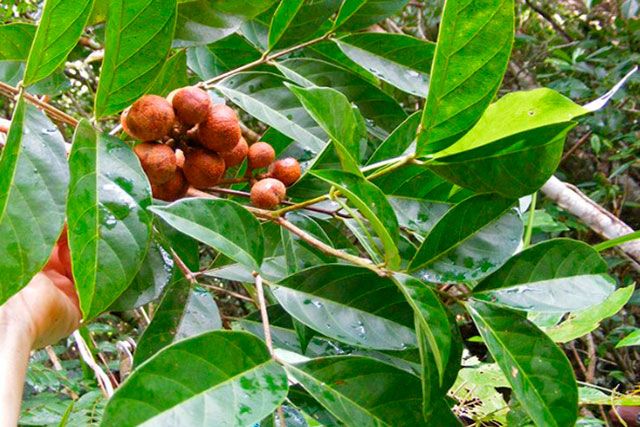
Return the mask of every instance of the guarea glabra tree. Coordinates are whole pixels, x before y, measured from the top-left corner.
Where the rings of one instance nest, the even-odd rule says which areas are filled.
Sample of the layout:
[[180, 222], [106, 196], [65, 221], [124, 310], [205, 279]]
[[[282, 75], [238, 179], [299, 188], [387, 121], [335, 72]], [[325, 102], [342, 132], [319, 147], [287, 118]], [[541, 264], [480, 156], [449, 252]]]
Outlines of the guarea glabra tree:
[[[409, 0], [172, 1], [168, 0], [47, 0], [37, 26], [19, 23], [1, 26], [0, 67], [15, 70], [0, 85], [0, 92], [17, 99], [0, 165], [0, 303], [14, 295], [43, 267], [67, 223], [72, 269], [85, 325], [104, 311], [132, 309], [161, 297], [152, 321], [138, 342], [133, 373], [108, 400], [102, 422], [106, 426], [163, 425], [249, 425], [277, 420], [291, 425], [450, 426], [481, 419], [546, 426], [574, 426], [578, 415], [579, 393], [572, 367], [557, 344], [588, 333], [625, 304], [634, 288], [617, 288], [600, 253], [583, 242], [557, 238], [531, 246], [524, 236], [530, 198], [558, 168], [566, 135], [579, 117], [604, 106], [613, 93], [584, 107], [545, 87], [497, 97], [514, 41], [514, 0], [446, 0], [436, 43], [404, 35], [366, 31], [370, 27], [403, 9]], [[92, 120], [77, 119], [35, 97], [52, 89], [59, 71], [86, 27], [105, 22], [104, 53]], [[244, 283], [257, 311], [221, 325], [214, 299], [198, 283], [211, 279]], [[480, 373], [502, 405], [489, 412], [466, 405], [460, 391], [473, 398]], [[458, 326], [475, 326], [487, 363], [472, 362]], [[199, 244], [213, 248], [216, 260], [205, 268], [199, 263]], [[568, 312], [564, 321], [545, 326], [533, 320]], [[267, 128], [260, 137], [238, 121], [238, 116]], [[496, 386], [510, 388], [510, 401], [495, 391]], [[121, 111], [121, 126], [105, 129]], [[62, 134], [74, 130], [69, 146]]]

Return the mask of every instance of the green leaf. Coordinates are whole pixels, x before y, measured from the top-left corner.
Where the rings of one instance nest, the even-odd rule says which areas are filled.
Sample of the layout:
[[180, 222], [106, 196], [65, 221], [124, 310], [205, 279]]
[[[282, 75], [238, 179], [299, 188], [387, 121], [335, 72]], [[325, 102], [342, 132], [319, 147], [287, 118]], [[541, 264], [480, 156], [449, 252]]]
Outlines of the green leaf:
[[155, 94], [161, 96], [167, 96], [172, 90], [186, 86], [189, 84], [188, 80], [186, 62], [186, 54], [184, 50], [180, 50], [169, 58], [165, 62], [159, 74], [147, 92], [151, 94]]
[[284, 80], [275, 74], [255, 72], [248, 72], [235, 75], [224, 80], [217, 86], [220, 91], [237, 105], [255, 118], [267, 124], [293, 140], [304, 141], [305, 148], [312, 151], [316, 154], [323, 150], [327, 138], [324, 132], [308, 114], [299, 101], [283, 84]]
[[166, 206], [155, 206], [149, 209], [179, 231], [212, 247], [228, 257], [244, 265], [258, 270], [262, 262], [264, 254], [264, 244], [259, 221], [243, 207], [234, 201], [193, 198], [179, 201]]
[[582, 242], [568, 239], [556, 239], [543, 242], [529, 248], [513, 257], [501, 268], [482, 281], [474, 290], [476, 297], [523, 310], [530, 310], [540, 312], [564, 312], [580, 310], [603, 302], [615, 289], [615, 283], [606, 274], [608, 265], [592, 247]]
[[410, 264], [409, 270], [414, 271], [432, 264], [448, 254], [485, 227], [489, 225], [512, 208], [515, 202], [493, 194], [484, 194], [468, 198], [455, 206], [445, 214], [426, 237]]
[[0, 38], [3, 42], [0, 46], [0, 60], [8, 60], [25, 61], [29, 54], [30, 47], [36, 32], [36, 26], [31, 24], [23, 23], [14, 23], [10, 24], [0, 25]]
[[222, 328], [222, 323], [217, 305], [210, 294], [200, 290], [192, 289], [189, 283], [177, 269], [172, 276], [172, 282], [166, 289], [163, 297], [154, 314], [153, 319], [140, 338], [135, 353], [135, 365], [139, 366], [161, 350], [174, 342], [206, 332]]
[[[288, 273], [294, 273], [316, 265], [336, 262], [335, 257], [329, 256], [307, 243], [298, 236], [281, 227], [281, 236]], [[312, 217], [296, 212], [292, 212], [287, 215], [287, 220], [314, 237], [330, 246], [334, 246], [329, 237], [316, 221]]]
[[72, 257], [73, 272], [80, 301], [80, 305], [85, 320], [90, 320], [109, 307], [127, 288], [138, 272], [146, 256], [151, 236], [151, 218], [144, 209], [151, 204], [149, 184], [137, 158], [129, 146], [116, 138], [97, 133], [86, 120], [82, 120], [76, 128], [73, 146], [69, 159], [71, 179], [67, 209], [69, 241]]
[[106, 28], [105, 52], [95, 102], [95, 117], [100, 118], [116, 113], [127, 107], [147, 91], [161, 70], [170, 50], [176, 19], [176, 0], [115, 0], [109, 2], [108, 17]]
[[[416, 135], [421, 119], [421, 112], [416, 112], [410, 116], [395, 129], [377, 148], [365, 164], [369, 165], [406, 154], [410, 154], [406, 151], [412, 150], [412, 145], [415, 141]], [[424, 168], [419, 169], [424, 170]]]
[[286, 365], [286, 370], [303, 385], [306, 391], [342, 422], [350, 426], [409, 426], [414, 427], [427, 425], [422, 415], [421, 406], [421, 389], [420, 380], [412, 375], [386, 364], [369, 358], [357, 356], [339, 356], [320, 358], [296, 365]]
[[323, 61], [311, 58], [293, 58], [275, 64], [280, 72], [300, 86], [307, 87], [312, 86], [331, 87], [341, 92], [354, 104], [359, 108], [360, 112], [366, 120], [366, 124], [369, 132], [378, 139], [383, 139], [407, 118], [407, 115], [396, 100], [376, 86], [358, 75], [342, 67]]
[[288, 87], [311, 116], [331, 138], [344, 170], [350, 173], [363, 177], [358, 165], [359, 155], [362, 147], [366, 147], [367, 139], [366, 130], [363, 118], [357, 109], [353, 107], [345, 95], [331, 88], [314, 87], [302, 88], [289, 84]]
[[640, 329], [636, 329], [630, 334], [621, 340], [616, 344], [616, 348], [619, 348], [633, 346], [640, 346]]
[[40, 110], [26, 105], [23, 98], [19, 98], [15, 107], [10, 127], [0, 161], [0, 237], [0, 305], [24, 287], [31, 279], [46, 263], [62, 229], [65, 215], [66, 191], [69, 180], [69, 173], [67, 164], [63, 137], [55, 126]]
[[251, 425], [259, 421], [277, 408], [285, 398], [288, 388], [286, 373], [271, 357], [263, 342], [251, 334], [233, 331], [215, 331], [181, 341], [168, 347], [137, 368], [116, 392], [107, 405], [101, 425], [129, 427], [144, 424], [148, 426], [186, 425], [194, 426]]
[[581, 311], [571, 313], [565, 321], [553, 327], [544, 330], [555, 342], [565, 343], [581, 337], [591, 332], [599, 327], [602, 320], [612, 316], [619, 312], [632, 297], [635, 289], [635, 286], [628, 286], [617, 290], [612, 294], [603, 302], [597, 305]]
[[368, 269], [339, 264], [316, 266], [285, 278], [273, 287], [273, 293], [285, 310], [300, 322], [329, 337], [361, 347], [377, 349], [402, 350], [416, 345], [413, 329], [413, 314], [394, 282], [390, 279], [380, 277]]
[[29, 86], [53, 73], [60, 65], [64, 63], [68, 55], [75, 46], [84, 29], [93, 7], [94, 0], [46, 0], [31, 49], [27, 63], [23, 84]]
[[243, 23], [252, 19], [269, 8], [276, 0], [254, 0], [250, 2], [239, 0], [212, 1], [208, 0], [197, 0], [193, 1], [179, 1], [178, 16], [175, 34], [174, 47], [186, 47], [204, 45], [214, 42], [230, 35], [238, 30]]
[[467, 305], [468, 310], [491, 354], [507, 378], [517, 399], [530, 417], [538, 426], [573, 426], [576, 422], [578, 410], [578, 395], [576, 381], [572, 367], [564, 353], [541, 331], [518, 312], [479, 301], [470, 301]]
[[[187, 49], [187, 63], [190, 69], [195, 73], [203, 80], [209, 79], [236, 68], [254, 61], [261, 57], [261, 52], [245, 38], [238, 34], [233, 34], [206, 46], [200, 46], [192, 47]], [[261, 70], [258, 66], [256, 70]]]
[[[68, 90], [71, 86], [69, 79], [65, 76], [63, 68], [60, 68], [50, 76], [33, 85], [26, 89], [27, 92], [34, 95], [47, 95], [51, 97], [58, 95]], [[13, 86], [18, 86], [22, 80], [22, 76], [24, 75], [25, 63], [17, 61], [4, 61], [0, 60], [0, 81]]]
[[269, 30], [269, 49], [285, 47], [303, 42], [313, 37], [336, 11], [340, 4], [340, 0], [282, 0], [274, 13]]
[[407, 93], [421, 97], [427, 97], [430, 73], [436, 44], [421, 39], [402, 34], [382, 33], [360, 33], [341, 38], [335, 41], [342, 51], [352, 60], [357, 63], [382, 80]]
[[323, 170], [310, 172], [315, 176], [338, 188], [343, 196], [349, 200], [370, 223], [374, 231], [381, 240], [385, 251], [385, 260], [389, 268], [397, 268], [401, 262], [397, 246], [399, 231], [399, 225], [395, 214], [384, 193], [372, 183], [356, 175], [340, 171]]
[[129, 286], [109, 308], [109, 311], [125, 311], [134, 309], [140, 307], [158, 299], [164, 289], [170, 282], [174, 265], [170, 255], [164, 251], [158, 243], [152, 242], [146, 257], [142, 264], [140, 270]]
[[[423, 369], [422, 378], [423, 402], [425, 418], [429, 419], [433, 410], [433, 404], [444, 395], [455, 379], [460, 363], [461, 353], [452, 347], [456, 344], [461, 344], [458, 333], [452, 332], [456, 325], [450, 323], [450, 316], [432, 289], [427, 285], [408, 275], [395, 274], [395, 281], [414, 311]], [[457, 339], [458, 343], [453, 342]]]
[[505, 73], [510, 55], [514, 38], [514, 0], [450, 0], [445, 3], [431, 75], [431, 82], [421, 125], [421, 131], [418, 136], [417, 155], [422, 156], [438, 152], [452, 144], [465, 133], [476, 123], [496, 94]]
[[409, 0], [345, 0], [342, 5], [335, 22], [335, 27], [345, 31], [353, 31], [368, 27], [381, 21], [395, 14], [404, 8]]

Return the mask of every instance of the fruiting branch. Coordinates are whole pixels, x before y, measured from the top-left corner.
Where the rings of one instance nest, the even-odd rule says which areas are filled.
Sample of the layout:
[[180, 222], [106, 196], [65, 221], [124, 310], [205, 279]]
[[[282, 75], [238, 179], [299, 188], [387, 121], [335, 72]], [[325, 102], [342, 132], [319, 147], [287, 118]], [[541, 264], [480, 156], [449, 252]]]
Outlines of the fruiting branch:
[[[71, 126], [76, 127], [78, 123], [78, 120], [45, 102], [42, 101], [36, 97], [23, 91], [23, 96], [26, 101], [45, 111], [51, 118], [57, 121], [63, 122]], [[14, 98], [20, 94], [20, 89], [17, 88], [2, 82], [0, 82], [0, 94], [1, 94], [9, 98]]]

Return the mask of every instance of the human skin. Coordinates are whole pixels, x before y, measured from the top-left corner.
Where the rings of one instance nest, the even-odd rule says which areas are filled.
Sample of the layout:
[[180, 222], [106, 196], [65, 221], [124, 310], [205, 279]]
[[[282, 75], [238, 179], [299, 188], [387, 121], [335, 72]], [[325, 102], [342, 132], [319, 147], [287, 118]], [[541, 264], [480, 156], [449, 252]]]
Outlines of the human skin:
[[24, 382], [31, 350], [55, 343], [72, 333], [79, 325], [81, 318], [77, 297], [72, 279], [66, 237], [63, 237], [54, 249], [50, 260], [43, 270], [32, 279], [27, 286], [0, 306], [0, 426], [17, 426], [20, 410]]

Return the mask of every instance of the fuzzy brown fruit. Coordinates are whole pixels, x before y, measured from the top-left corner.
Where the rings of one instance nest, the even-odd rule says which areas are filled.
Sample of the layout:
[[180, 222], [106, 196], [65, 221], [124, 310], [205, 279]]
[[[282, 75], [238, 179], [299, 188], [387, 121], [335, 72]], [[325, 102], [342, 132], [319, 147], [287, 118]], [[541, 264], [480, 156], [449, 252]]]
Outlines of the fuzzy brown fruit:
[[130, 108], [124, 112], [121, 120], [124, 130], [133, 138], [143, 141], [151, 141], [160, 139], [168, 135], [175, 123], [175, 114], [173, 108], [166, 99], [155, 95], [145, 95], [132, 104]]
[[222, 157], [216, 153], [203, 149], [194, 149], [185, 154], [184, 173], [189, 183], [195, 188], [204, 189], [214, 186], [221, 180], [225, 172], [225, 163]]
[[175, 153], [172, 148], [167, 145], [153, 142], [144, 142], [134, 146], [134, 151], [140, 160], [143, 170], [147, 174], [149, 181], [155, 184], [162, 184], [170, 180], [174, 176], [177, 166]]
[[174, 93], [172, 99], [172, 104], [176, 115], [179, 121], [189, 126], [193, 126], [202, 122], [205, 120], [212, 106], [211, 100], [206, 91], [196, 87], [183, 87]]
[[154, 198], [165, 201], [170, 202], [177, 200], [185, 196], [189, 187], [189, 184], [182, 170], [178, 169], [177, 168], [171, 179], [163, 184], [157, 184], [151, 183], [152, 194]]
[[267, 209], [272, 209], [279, 205], [284, 199], [286, 195], [286, 188], [281, 181], [271, 178], [266, 178], [255, 183], [251, 189], [250, 198], [252, 205], [258, 208]]
[[269, 166], [273, 162], [275, 158], [275, 151], [271, 145], [267, 143], [263, 142], [258, 142], [253, 144], [249, 147], [248, 156], [247, 154], [248, 161], [248, 165], [250, 169], [257, 169]]
[[247, 156], [249, 149], [249, 147], [245, 139], [241, 137], [238, 143], [232, 150], [224, 152], [219, 152], [220, 156], [224, 159], [226, 167], [228, 168], [240, 165]]
[[241, 131], [235, 111], [226, 105], [216, 104], [210, 110], [205, 120], [198, 125], [198, 140], [204, 147], [217, 152], [223, 152], [232, 150], [240, 140], [241, 136]]
[[293, 158], [284, 158], [286, 159], [279, 160], [275, 162], [270, 166], [269, 171], [271, 177], [280, 181], [287, 186], [294, 184], [301, 176], [301, 168], [299, 162]]

